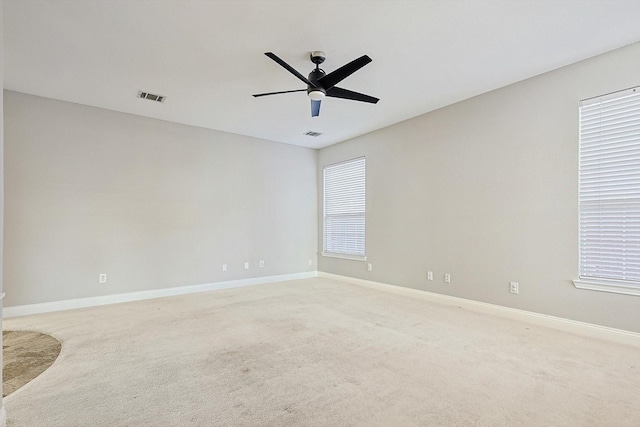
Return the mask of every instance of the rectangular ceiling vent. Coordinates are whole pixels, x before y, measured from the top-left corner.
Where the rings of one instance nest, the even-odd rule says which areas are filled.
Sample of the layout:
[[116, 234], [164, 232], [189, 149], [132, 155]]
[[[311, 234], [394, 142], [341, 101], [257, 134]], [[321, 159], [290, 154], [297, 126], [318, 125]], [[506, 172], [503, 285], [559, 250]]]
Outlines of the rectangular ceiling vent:
[[303, 134], [306, 136], [315, 137], [317, 137], [323, 134], [322, 133], [313, 131], [309, 131]]
[[161, 95], [153, 94], [146, 92], [142, 91], [138, 91], [138, 98], [146, 99], [162, 103], [165, 101], [166, 97]]

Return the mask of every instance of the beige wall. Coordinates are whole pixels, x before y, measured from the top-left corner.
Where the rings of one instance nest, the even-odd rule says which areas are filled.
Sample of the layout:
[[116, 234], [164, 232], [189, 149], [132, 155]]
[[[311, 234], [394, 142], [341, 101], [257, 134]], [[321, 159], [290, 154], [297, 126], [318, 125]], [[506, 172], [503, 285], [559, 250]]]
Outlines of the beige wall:
[[[10, 306], [255, 277], [303, 272], [316, 269], [317, 219], [316, 151], [309, 149], [192, 127], [89, 107], [5, 91], [6, 195], [5, 226], [5, 305]], [[108, 273], [108, 284], [98, 284], [98, 273]], [[229, 272], [222, 273], [222, 263], [229, 264]], [[250, 261], [250, 271], [243, 270], [244, 261]], [[265, 268], [257, 268], [260, 259], [265, 260]]]
[[[319, 150], [319, 178], [325, 165], [364, 155], [367, 159], [367, 262], [373, 263], [373, 272], [367, 272], [366, 263], [321, 257], [318, 262], [320, 271], [394, 284], [623, 329], [640, 332], [640, 297], [575, 289], [571, 281], [578, 276], [577, 223], [578, 104], [580, 100], [640, 84], [640, 42], [622, 49], [509, 86], [340, 144]], [[520, 295], [509, 294], [509, 280], [520, 282]], [[452, 284], [444, 284], [444, 273], [451, 273]], [[319, 230], [321, 235], [322, 209], [320, 188]], [[435, 273], [434, 281], [425, 280], [428, 269]]]

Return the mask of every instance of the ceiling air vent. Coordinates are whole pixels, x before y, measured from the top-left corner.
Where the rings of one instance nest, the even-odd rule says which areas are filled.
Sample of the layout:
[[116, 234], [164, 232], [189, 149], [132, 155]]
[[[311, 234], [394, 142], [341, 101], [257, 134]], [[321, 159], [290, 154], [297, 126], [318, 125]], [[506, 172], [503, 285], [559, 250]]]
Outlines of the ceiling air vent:
[[158, 102], [162, 103], [165, 101], [166, 97], [161, 95], [153, 94], [146, 92], [142, 91], [138, 91], [138, 97], [140, 98]]
[[321, 135], [322, 135], [322, 133], [313, 131], [309, 131], [305, 133], [302, 135], [313, 137], [317, 137]]

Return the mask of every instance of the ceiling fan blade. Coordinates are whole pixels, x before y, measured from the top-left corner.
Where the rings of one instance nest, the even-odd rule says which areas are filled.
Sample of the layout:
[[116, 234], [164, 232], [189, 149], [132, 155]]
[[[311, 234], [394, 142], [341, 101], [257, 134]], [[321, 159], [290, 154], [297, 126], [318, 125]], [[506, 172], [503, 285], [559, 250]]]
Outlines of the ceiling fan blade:
[[371, 96], [356, 92], [340, 88], [335, 86], [326, 91], [326, 96], [352, 100], [371, 103], [376, 104], [380, 99]]
[[288, 93], [305, 91], [308, 89], [297, 89], [299, 90], [294, 90], [282, 91], [266, 93], [254, 94], [251, 96], [258, 97], [272, 95]]
[[317, 87], [317, 85], [309, 80], [273, 53], [271, 52], [266, 52], [265, 55], [272, 59], [299, 79], [308, 85], [313, 87]]
[[331, 88], [338, 83], [353, 73], [372, 61], [372, 59], [366, 55], [364, 55], [361, 57], [356, 59], [319, 79], [318, 81], [326, 91]]
[[311, 100], [311, 112], [312, 117], [314, 117], [319, 116], [321, 101], [319, 100]]

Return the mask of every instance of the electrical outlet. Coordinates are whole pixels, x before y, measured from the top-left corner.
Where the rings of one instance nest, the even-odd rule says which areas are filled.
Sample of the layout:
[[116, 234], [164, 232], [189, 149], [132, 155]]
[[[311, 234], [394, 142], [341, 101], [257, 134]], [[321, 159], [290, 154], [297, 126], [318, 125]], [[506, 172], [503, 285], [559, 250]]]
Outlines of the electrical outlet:
[[312, 259], [309, 259], [308, 261], [308, 265], [311, 266], [313, 265], [313, 263]]
[[244, 262], [244, 269], [248, 270], [249, 268], [249, 262]]
[[370, 273], [373, 269], [372, 263], [368, 263], [367, 265], [367, 269]]
[[102, 284], [106, 284], [107, 282], [107, 275], [106, 273], [103, 273], [99, 274], [99, 283]]
[[432, 281], [433, 279], [433, 273], [432, 271], [428, 271], [427, 274], [427, 280]]
[[265, 264], [264, 260], [260, 260], [259, 262], [259, 266], [260, 268], [264, 268]]
[[227, 264], [222, 264], [222, 271], [224, 272], [228, 271], [228, 267]]
[[519, 283], [517, 282], [510, 282], [510, 293], [517, 294], [519, 294]]
[[451, 283], [451, 275], [449, 273], [445, 273], [444, 279], [445, 283]]

